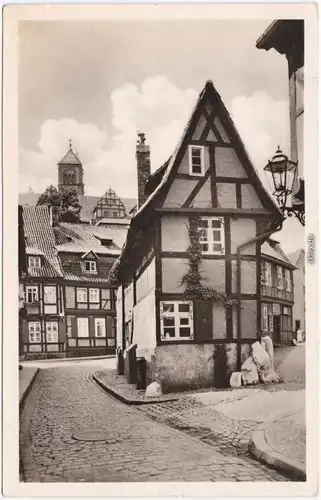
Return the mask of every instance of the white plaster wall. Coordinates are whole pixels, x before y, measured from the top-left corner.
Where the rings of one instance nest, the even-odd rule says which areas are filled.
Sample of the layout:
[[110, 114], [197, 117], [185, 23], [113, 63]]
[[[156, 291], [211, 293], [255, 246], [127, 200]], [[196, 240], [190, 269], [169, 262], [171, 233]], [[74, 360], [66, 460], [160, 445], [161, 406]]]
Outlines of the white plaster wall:
[[163, 215], [161, 221], [162, 250], [163, 251], [186, 251], [190, 243], [188, 231], [188, 218], [185, 216], [171, 216]]
[[155, 289], [155, 259], [153, 259], [149, 265], [137, 280], [136, 283], [136, 298], [138, 302], [144, 298], [150, 291]]
[[155, 295], [154, 291], [150, 291], [133, 309], [133, 320], [134, 324], [133, 339], [133, 343], [137, 345], [137, 350], [136, 352], [137, 356], [144, 356], [149, 361], [151, 361], [151, 357], [155, 350], [156, 344], [156, 320], [155, 299]]
[[[256, 237], [256, 224], [254, 219], [248, 218], [239, 218], [235, 219], [231, 218], [231, 253], [236, 253], [238, 245], [242, 244], [246, 242], [251, 239]], [[255, 255], [256, 251], [255, 243], [244, 248], [241, 253], [246, 254]]]
[[116, 300], [116, 313], [117, 317], [116, 326], [116, 346], [118, 347], [122, 347], [122, 326], [123, 328], [122, 321], [122, 290], [120, 286], [117, 291]]
[[133, 294], [133, 283], [132, 283], [125, 289], [124, 293], [125, 305], [125, 322], [129, 321], [131, 313], [132, 312], [134, 299]]
[[240, 161], [235, 152], [234, 148], [224, 147], [217, 147], [215, 149], [215, 153], [216, 175], [219, 176], [230, 177], [247, 178], [246, 173]]

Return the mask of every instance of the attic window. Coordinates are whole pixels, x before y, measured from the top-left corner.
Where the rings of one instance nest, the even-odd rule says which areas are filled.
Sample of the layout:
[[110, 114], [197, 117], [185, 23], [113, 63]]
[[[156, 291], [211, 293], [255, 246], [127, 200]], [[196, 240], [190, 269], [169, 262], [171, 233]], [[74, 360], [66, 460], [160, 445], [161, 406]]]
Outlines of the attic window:
[[85, 270], [88, 272], [97, 272], [96, 261], [92, 260], [86, 260], [85, 263]]
[[203, 176], [204, 176], [204, 147], [202, 146], [189, 146], [189, 171], [190, 175]]
[[29, 269], [40, 269], [41, 267], [41, 258], [38, 256], [29, 256], [28, 261], [28, 265]]

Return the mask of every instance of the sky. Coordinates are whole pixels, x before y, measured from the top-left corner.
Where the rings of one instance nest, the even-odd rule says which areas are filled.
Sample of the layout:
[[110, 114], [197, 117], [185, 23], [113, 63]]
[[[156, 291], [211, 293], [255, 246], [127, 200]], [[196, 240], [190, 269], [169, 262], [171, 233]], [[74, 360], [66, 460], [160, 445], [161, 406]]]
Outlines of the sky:
[[[111, 186], [120, 197], [136, 198], [136, 172], [135, 147], [138, 129], [145, 132], [151, 151], [152, 171], [156, 170], [172, 153], [189, 117], [192, 108], [206, 81], [211, 79], [226, 105], [246, 146], [251, 159], [268, 189], [271, 184], [262, 170], [279, 144], [285, 153], [289, 153], [289, 113], [287, 67], [285, 58], [275, 51], [256, 50], [255, 43], [271, 21], [174, 20], [170, 21], [21, 21], [19, 35], [19, 192], [41, 192], [50, 184], [57, 184], [57, 163], [68, 150], [69, 137], [84, 166], [85, 194], [100, 196]], [[298, 221], [288, 221], [279, 238], [285, 251], [293, 251], [304, 245]]]

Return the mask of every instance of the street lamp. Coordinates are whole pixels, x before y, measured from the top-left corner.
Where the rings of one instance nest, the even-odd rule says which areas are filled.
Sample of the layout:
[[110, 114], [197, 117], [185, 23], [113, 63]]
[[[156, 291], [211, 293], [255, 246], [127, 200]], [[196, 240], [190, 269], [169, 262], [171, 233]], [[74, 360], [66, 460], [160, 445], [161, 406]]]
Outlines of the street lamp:
[[[294, 193], [298, 174], [298, 163], [291, 160], [283, 153], [279, 146], [273, 157], [263, 169], [272, 175], [274, 190], [273, 194], [276, 198], [281, 211], [286, 216], [292, 217], [293, 215], [297, 218], [304, 227], [305, 223], [304, 196], [298, 198], [297, 194], [303, 192], [303, 181], [300, 179], [300, 188], [297, 193]], [[293, 195], [296, 198], [298, 203], [293, 203]]]

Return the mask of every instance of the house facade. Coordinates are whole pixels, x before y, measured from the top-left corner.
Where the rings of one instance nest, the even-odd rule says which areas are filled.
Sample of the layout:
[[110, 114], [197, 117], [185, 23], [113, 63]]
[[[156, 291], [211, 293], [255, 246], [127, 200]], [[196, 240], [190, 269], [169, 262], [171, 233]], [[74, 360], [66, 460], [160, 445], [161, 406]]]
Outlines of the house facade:
[[48, 206], [35, 207], [23, 207], [24, 232], [28, 265], [27, 272], [21, 279], [24, 306], [20, 324], [20, 354], [24, 359], [37, 358], [87, 356], [110, 354], [115, 352], [116, 323], [115, 296], [115, 288], [111, 286], [108, 277], [110, 269], [121, 251], [114, 241], [114, 232], [103, 227], [95, 227], [88, 224], [77, 224], [63, 223], [54, 225]]
[[305, 333], [306, 326], [305, 317], [306, 313], [305, 298], [305, 251], [301, 249], [288, 255], [288, 258], [296, 268], [293, 272], [294, 292], [293, 321], [293, 331], [297, 332], [298, 329], [302, 329]]
[[[126, 347], [126, 343], [137, 343], [137, 353], [147, 359], [148, 381], [158, 379], [164, 391], [186, 388], [216, 385], [224, 371], [226, 377], [241, 366], [242, 361], [248, 356], [250, 345], [255, 339], [261, 326], [261, 244], [280, 227], [281, 214], [261, 183], [228, 112], [210, 80], [201, 93], [180, 142], [168, 162], [149, 178], [147, 184], [138, 183], [138, 209], [131, 222], [125, 247], [112, 272], [119, 285], [117, 296], [117, 346]], [[143, 137], [139, 138], [136, 151], [138, 171], [148, 166], [149, 150]]]
[[283, 343], [289, 343], [293, 337], [293, 332], [292, 323], [295, 295], [295, 290], [293, 274], [295, 271], [295, 267], [282, 251], [278, 242], [270, 238], [261, 246], [261, 327], [262, 331], [268, 333], [276, 344]]

